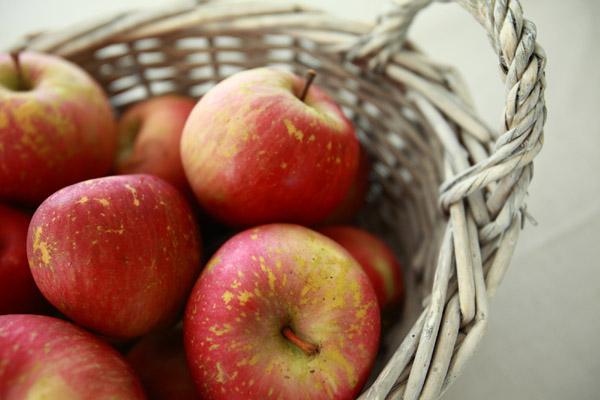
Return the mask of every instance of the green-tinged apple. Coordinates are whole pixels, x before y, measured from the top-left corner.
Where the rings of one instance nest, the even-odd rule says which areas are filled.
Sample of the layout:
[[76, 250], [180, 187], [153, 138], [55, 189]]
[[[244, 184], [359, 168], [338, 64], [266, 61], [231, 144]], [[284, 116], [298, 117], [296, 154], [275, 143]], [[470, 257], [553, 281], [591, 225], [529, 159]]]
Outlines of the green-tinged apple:
[[380, 307], [383, 310], [402, 301], [404, 297], [404, 287], [401, 266], [391, 249], [380, 239], [361, 229], [349, 226], [331, 226], [318, 230], [323, 234], [334, 240], [345, 248], [360, 264], [368, 276], [376, 292]]
[[185, 192], [191, 191], [181, 164], [180, 149], [180, 144], [183, 128], [190, 113], [196, 103], [195, 99], [174, 95], [167, 95], [149, 99], [135, 105], [126, 111], [118, 123], [118, 153], [115, 163], [115, 171], [120, 174], [148, 173], [157, 176], [167, 181]]
[[197, 282], [188, 301], [184, 322], [184, 342], [191, 372], [202, 398], [216, 399], [354, 399], [367, 379], [378, 349], [380, 329], [380, 317], [376, 296], [366, 275], [352, 257], [337, 243], [310, 229], [296, 225], [272, 224], [249, 229], [233, 237], [220, 248], [207, 265]]
[[35, 284], [28, 265], [26, 246], [27, 234], [30, 218], [27, 214], [4, 205], [0, 204], [0, 314], [9, 314], [39, 312], [47, 309], [47, 304]]
[[317, 87], [291, 73], [276, 69], [260, 68], [238, 73], [226, 79], [210, 90], [197, 104], [187, 120], [181, 143], [181, 153], [184, 170], [199, 202], [210, 213], [230, 225], [245, 226], [273, 222], [290, 222], [313, 225], [324, 219], [342, 201], [350, 186], [358, 165], [359, 144], [352, 125], [331, 98]]
[[0, 399], [7, 400], [38, 399], [83, 400], [136, 400], [145, 398], [141, 385], [131, 369], [118, 353], [108, 345], [97, 338], [72, 324], [55, 318], [35, 315], [2, 315], [0, 321]]
[[32, 217], [28, 233], [27, 246], [29, 264], [36, 283], [45, 297], [64, 314], [79, 324], [107, 336], [124, 339], [139, 336], [172, 322], [182, 307], [200, 269], [200, 236], [189, 207], [179, 191], [162, 179], [149, 175], [124, 175], [89, 180], [61, 189], [43, 202]]
[[81, 68], [67, 61], [54, 56], [30, 52], [26, 52], [13, 56], [0, 53], [0, 199], [36, 205], [53, 192], [67, 185], [86, 179], [100, 176], [108, 172], [112, 164], [116, 147], [116, 126], [110, 105], [104, 92]]
[[361, 145], [359, 156], [359, 162], [357, 171], [353, 181], [344, 199], [322, 223], [324, 225], [346, 223], [352, 220], [364, 205], [366, 196], [369, 188], [369, 176], [371, 168], [371, 162], [365, 149]]
[[140, 378], [149, 399], [154, 400], [196, 400], [200, 399], [189, 371], [183, 343], [183, 333], [180, 325], [172, 329], [154, 333], [145, 336], [127, 353], [127, 359]]

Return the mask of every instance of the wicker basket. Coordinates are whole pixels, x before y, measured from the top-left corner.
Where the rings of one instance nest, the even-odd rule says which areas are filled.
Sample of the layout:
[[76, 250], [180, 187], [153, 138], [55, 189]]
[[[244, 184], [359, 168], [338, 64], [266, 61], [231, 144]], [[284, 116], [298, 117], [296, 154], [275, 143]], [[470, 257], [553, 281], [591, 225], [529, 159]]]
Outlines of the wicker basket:
[[457, 72], [428, 58], [403, 38], [416, 13], [433, 0], [396, 0], [394, 6], [373, 26], [347, 22], [313, 9], [281, 2], [240, 3], [233, 6], [231, 1], [216, 1], [152, 11], [126, 12], [68, 30], [31, 35], [21, 47], [63, 55], [83, 67], [102, 84], [117, 109], [150, 96], [171, 92], [199, 96], [228, 75], [244, 69], [266, 65], [284, 66], [301, 74], [309, 67], [318, 70], [317, 82], [332, 94], [352, 119], [363, 143], [375, 160], [368, 208], [361, 221], [393, 242], [406, 267], [410, 298], [401, 322], [392, 327], [383, 339], [383, 351], [372, 380], [360, 399], [437, 399], [460, 373], [486, 330], [489, 297], [495, 292], [509, 264], [526, 213], [524, 199], [532, 174], [532, 160], [541, 149], [546, 112], [544, 104], [545, 55], [536, 42], [536, 27], [524, 17], [518, 0], [458, 0], [485, 28], [498, 55], [506, 90], [505, 123], [499, 135], [488, 127], [474, 114], [471, 100]]

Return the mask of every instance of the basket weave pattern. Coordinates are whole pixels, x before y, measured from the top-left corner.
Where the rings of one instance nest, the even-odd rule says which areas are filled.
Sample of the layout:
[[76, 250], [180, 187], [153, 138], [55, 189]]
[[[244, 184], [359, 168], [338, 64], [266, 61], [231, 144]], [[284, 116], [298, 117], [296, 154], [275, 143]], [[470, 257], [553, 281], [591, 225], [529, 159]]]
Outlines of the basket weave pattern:
[[308, 67], [318, 70], [317, 82], [334, 97], [354, 123], [362, 143], [375, 161], [368, 211], [362, 216], [363, 223], [393, 241], [410, 272], [409, 280], [422, 301], [414, 315], [407, 312], [404, 316], [412, 325], [404, 337], [398, 337], [396, 329], [384, 340], [390, 351], [383, 355], [384, 366], [360, 399], [437, 399], [455, 380], [480, 341], [488, 321], [488, 304], [508, 267], [526, 212], [524, 200], [533, 170], [532, 161], [542, 147], [544, 121], [545, 55], [536, 41], [536, 27], [524, 17], [518, 0], [456, 0], [483, 25], [499, 58], [501, 74], [505, 84], [504, 126], [499, 134], [485, 125], [473, 111], [472, 101], [458, 72], [432, 60], [403, 39], [415, 15], [433, 0], [396, 0], [394, 6], [380, 17], [376, 26], [348, 22], [316, 10], [280, 2], [246, 2], [233, 5], [231, 1], [211, 2], [152, 11], [122, 13], [62, 31], [30, 35], [20, 47], [62, 55], [83, 67], [103, 86], [118, 110], [133, 102], [164, 93], [179, 93], [199, 97], [223, 78], [245, 69], [267, 65], [282, 66], [302, 75]]

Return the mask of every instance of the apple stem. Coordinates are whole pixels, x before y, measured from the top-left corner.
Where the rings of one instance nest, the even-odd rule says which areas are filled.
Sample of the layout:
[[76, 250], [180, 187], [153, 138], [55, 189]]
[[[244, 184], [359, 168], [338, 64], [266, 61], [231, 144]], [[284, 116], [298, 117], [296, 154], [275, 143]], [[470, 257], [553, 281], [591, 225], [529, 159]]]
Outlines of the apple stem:
[[311, 356], [317, 354], [319, 351], [319, 347], [314, 344], [306, 342], [298, 337], [292, 330], [290, 327], [283, 327], [282, 333], [288, 340], [302, 350], [307, 356]]
[[300, 100], [304, 102], [307, 95], [310, 87], [316, 76], [316, 71], [313, 69], [309, 69], [306, 74], [306, 78], [305, 85], [302, 92], [300, 96]]
[[14, 63], [17, 74], [17, 88], [20, 89], [24, 88], [24, 82], [20, 61], [20, 51], [17, 50], [12, 52], [11, 51], [10, 55]]

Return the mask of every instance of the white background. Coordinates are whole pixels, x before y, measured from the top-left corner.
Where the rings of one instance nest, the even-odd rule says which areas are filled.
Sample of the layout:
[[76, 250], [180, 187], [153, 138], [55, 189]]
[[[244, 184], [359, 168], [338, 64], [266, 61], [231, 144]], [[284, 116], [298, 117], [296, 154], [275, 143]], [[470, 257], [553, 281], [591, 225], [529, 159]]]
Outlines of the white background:
[[[596, 0], [522, 0], [526, 15], [537, 24], [540, 42], [548, 53], [547, 82], [548, 117], [544, 149], [536, 161], [534, 180], [530, 188], [529, 210], [541, 224], [536, 228], [529, 226], [522, 234], [512, 265], [491, 307], [491, 324], [479, 351], [461, 378], [444, 398], [453, 400], [560, 399], [597, 400], [600, 389], [600, 311], [600, 201], [600, 155], [599, 97], [600, 85], [600, 49], [596, 41], [600, 34], [600, 26], [594, 23], [600, 16], [600, 2]], [[411, 35], [424, 50], [438, 58], [458, 66], [464, 74], [475, 97], [479, 112], [496, 127], [502, 114], [503, 94], [495, 57], [480, 26], [455, 4], [436, 4], [419, 17]], [[0, 48], [5, 48], [25, 33], [67, 25], [88, 18], [119, 10], [168, 4], [168, 0], [105, 0], [96, 2], [76, 0], [0, 0]], [[387, 0], [305, 0], [305, 2], [352, 19], [372, 20]]]

